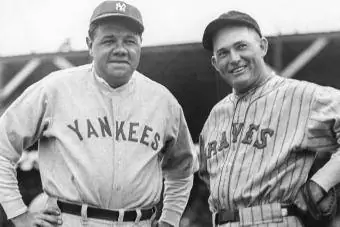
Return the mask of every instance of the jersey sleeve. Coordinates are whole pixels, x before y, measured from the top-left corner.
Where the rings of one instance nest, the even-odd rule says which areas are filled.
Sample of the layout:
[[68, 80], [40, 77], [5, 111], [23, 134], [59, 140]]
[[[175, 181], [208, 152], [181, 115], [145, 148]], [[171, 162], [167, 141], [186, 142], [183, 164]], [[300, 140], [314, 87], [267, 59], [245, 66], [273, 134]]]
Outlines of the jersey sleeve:
[[27, 209], [22, 199], [18, 186], [15, 166], [21, 156], [23, 150], [34, 144], [37, 141], [43, 130], [47, 125], [48, 121], [46, 117], [47, 111], [48, 100], [43, 88], [42, 84], [39, 82], [25, 90], [23, 94], [10, 105], [0, 118], [0, 202], [6, 213], [8, 218], [12, 218], [24, 213]]
[[164, 178], [164, 203], [161, 218], [159, 219], [178, 227], [181, 217], [188, 201], [193, 182], [193, 172], [194, 152], [194, 148], [190, 133], [181, 107], [177, 107], [179, 108], [174, 112], [174, 116], [170, 122], [169, 126], [170, 130], [163, 152], [162, 167]]
[[326, 191], [340, 182], [340, 106], [340, 91], [330, 87], [318, 87], [314, 94], [314, 99], [311, 108], [311, 112], [307, 128], [308, 142], [308, 146], [311, 150], [315, 150], [317, 152], [328, 152], [332, 153], [330, 160], [312, 176], [312, 180], [317, 183]]

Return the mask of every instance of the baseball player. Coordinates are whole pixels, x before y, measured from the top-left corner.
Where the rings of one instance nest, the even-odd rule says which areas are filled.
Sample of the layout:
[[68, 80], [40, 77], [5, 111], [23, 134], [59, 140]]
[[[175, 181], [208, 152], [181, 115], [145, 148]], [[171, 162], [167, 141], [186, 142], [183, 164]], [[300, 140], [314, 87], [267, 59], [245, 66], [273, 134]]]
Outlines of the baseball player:
[[[140, 11], [135, 7], [120, 1], [104, 1], [96, 7], [90, 20], [89, 32], [87, 42], [90, 55], [94, 58], [91, 64], [54, 72], [28, 88], [6, 111], [0, 120], [0, 201], [10, 221], [16, 226], [59, 226], [72, 227], [89, 226], [93, 227], [110, 226], [178, 226], [189, 196], [193, 178], [193, 163], [192, 142], [181, 106], [170, 92], [164, 87], [136, 71], [140, 59], [141, 49], [141, 38], [144, 28]], [[46, 207], [39, 213], [30, 213], [24, 204], [19, 193], [13, 165], [19, 160], [22, 151], [37, 141], [39, 142], [39, 163], [43, 190], [49, 196]], [[155, 206], [160, 199], [164, 179], [164, 195], [163, 208], [159, 222], [154, 222]]]
[[[315, 84], [281, 77], [269, 70], [264, 61], [268, 46], [267, 40], [263, 37], [257, 22], [247, 14], [236, 11], [229, 11], [207, 25], [203, 37], [203, 47], [213, 53], [211, 60], [213, 66], [224, 80], [233, 88], [233, 92], [220, 101], [213, 107], [200, 135], [200, 175], [207, 184], [210, 191], [209, 204], [215, 226], [287, 226], [291, 227], [304, 226], [301, 221], [303, 216], [311, 217], [315, 220], [327, 220], [332, 218], [336, 209], [336, 199], [333, 188], [340, 180], [340, 154], [339, 150], [340, 136], [340, 92], [334, 88], [319, 86]], [[307, 181], [308, 173], [318, 152], [333, 152], [332, 158]]]

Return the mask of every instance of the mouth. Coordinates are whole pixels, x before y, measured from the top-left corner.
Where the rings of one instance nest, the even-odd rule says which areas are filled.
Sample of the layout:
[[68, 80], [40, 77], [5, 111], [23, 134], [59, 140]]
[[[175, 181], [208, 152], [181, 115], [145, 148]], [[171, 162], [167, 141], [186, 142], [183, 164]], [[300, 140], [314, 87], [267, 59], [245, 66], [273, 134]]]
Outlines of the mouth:
[[229, 70], [228, 69], [228, 73], [236, 75], [243, 74], [248, 69], [247, 65], [241, 65], [243, 66], [238, 66]]
[[124, 60], [111, 60], [113, 61], [109, 61], [109, 63], [118, 64], [129, 64], [129, 62]]

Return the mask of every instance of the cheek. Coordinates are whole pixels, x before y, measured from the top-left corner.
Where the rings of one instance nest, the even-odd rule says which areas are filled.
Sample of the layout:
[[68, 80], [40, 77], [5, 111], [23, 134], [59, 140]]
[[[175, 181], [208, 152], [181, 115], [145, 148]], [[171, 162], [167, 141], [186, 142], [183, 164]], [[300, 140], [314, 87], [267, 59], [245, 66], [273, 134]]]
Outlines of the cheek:
[[98, 57], [96, 58], [101, 58], [108, 55], [108, 53], [110, 50], [109, 48], [98, 45], [96, 45], [92, 50], [94, 56]]
[[140, 49], [136, 48], [138, 49], [134, 49], [130, 52], [132, 52], [134, 57], [137, 58], [139, 57], [141, 53], [141, 49]]
[[216, 63], [216, 69], [220, 72], [224, 72], [224, 74], [227, 70], [227, 66], [228, 62], [226, 60], [222, 59], [223, 60], [218, 60]]
[[130, 51], [130, 55], [131, 59], [132, 60], [134, 64], [139, 64], [140, 57], [141, 53], [141, 51], [137, 49], [138, 50], [134, 49]]

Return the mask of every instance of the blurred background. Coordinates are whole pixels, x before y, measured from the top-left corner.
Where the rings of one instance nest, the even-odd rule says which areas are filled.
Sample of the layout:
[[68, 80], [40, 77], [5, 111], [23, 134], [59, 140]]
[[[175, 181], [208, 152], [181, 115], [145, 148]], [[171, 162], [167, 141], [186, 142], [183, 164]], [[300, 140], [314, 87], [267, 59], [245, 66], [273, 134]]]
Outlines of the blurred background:
[[[200, 42], [204, 29], [208, 23], [222, 13], [231, 10], [239, 10], [247, 12], [257, 20], [264, 35], [269, 39], [269, 49], [266, 59], [267, 65], [284, 77], [306, 80], [340, 89], [340, 21], [339, 4], [337, 0], [309, 1], [282, 0], [274, 1], [230, 0], [226, 1], [220, 0], [201, 1], [189, 0], [184, 1], [176, 0], [167, 1], [163, 0], [131, 0], [126, 2], [136, 5], [142, 12], [145, 26], [141, 62], [138, 70], [152, 79], [165, 85], [176, 96], [183, 108], [194, 142], [198, 143], [198, 136], [209, 113], [214, 104], [231, 92], [231, 88], [223, 82], [210, 65], [210, 53], [204, 50]], [[53, 71], [92, 62], [86, 48], [85, 39], [92, 10], [101, 0], [0, 0], [0, 25], [1, 29], [0, 40], [0, 114], [30, 85]], [[37, 146], [35, 145], [24, 152], [17, 169], [20, 190], [25, 203], [32, 209], [38, 209], [44, 200], [37, 163]], [[195, 182], [189, 202], [180, 226], [189, 226], [196, 227], [211, 226], [211, 216], [207, 204], [208, 190], [199, 178], [195, 174]], [[327, 154], [319, 157], [313, 169], [317, 170], [329, 158]], [[330, 226], [340, 226], [340, 222], [336, 220]]]

